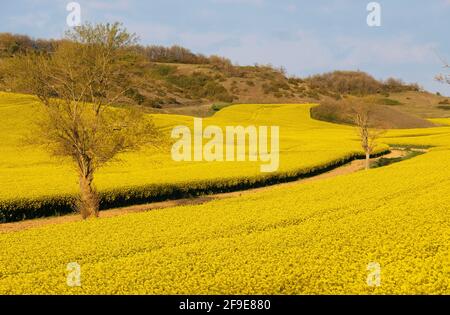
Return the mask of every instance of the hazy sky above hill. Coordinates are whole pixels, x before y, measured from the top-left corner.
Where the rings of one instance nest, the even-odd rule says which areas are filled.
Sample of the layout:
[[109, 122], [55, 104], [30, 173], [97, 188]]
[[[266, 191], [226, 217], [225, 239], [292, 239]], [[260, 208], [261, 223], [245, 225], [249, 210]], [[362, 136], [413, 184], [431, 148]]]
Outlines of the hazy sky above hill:
[[[392, 76], [401, 78], [408, 82], [417, 82], [432, 92], [438, 91], [450, 96], [450, 86], [437, 83], [433, 77], [444, 70], [438, 54], [450, 62], [450, 0], [380, 0], [381, 10], [381, 27], [369, 27], [365, 21], [369, 12], [365, 8], [370, 1], [358, 0], [178, 0], [80, 0], [82, 21], [92, 22], [121, 21], [130, 30], [138, 34], [143, 44], [182, 45], [196, 52], [223, 55], [242, 65], [258, 63], [271, 63], [277, 66], [283, 65], [289, 73], [301, 76], [338, 69], [354, 70], [358, 69], [369, 72], [377, 78], [382, 79]], [[0, 32], [9, 32], [27, 34], [34, 37], [57, 38], [62, 36], [66, 27], [66, 5], [71, 1], [59, 0], [17, 0], [2, 1], [0, 13]]]

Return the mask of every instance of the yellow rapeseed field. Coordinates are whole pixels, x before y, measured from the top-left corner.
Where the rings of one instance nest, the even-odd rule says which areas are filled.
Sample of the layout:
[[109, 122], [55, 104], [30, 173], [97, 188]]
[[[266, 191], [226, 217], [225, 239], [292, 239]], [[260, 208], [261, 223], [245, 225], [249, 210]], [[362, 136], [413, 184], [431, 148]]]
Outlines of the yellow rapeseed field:
[[[255, 193], [196, 206], [185, 206], [111, 218], [48, 226], [19, 232], [0, 234], [0, 293], [86, 294], [90, 293], [121, 294], [322, 294], [326, 293], [349, 294], [450, 294], [450, 126], [438, 128], [390, 131], [382, 141], [392, 144], [433, 146], [426, 154], [388, 166], [322, 180], [296, 184], [287, 188], [282, 186]], [[280, 119], [281, 130], [289, 131], [281, 141], [283, 152], [280, 162], [289, 161], [287, 168], [314, 165], [356, 150], [351, 128], [312, 121], [307, 114], [309, 106], [295, 105], [271, 106], [243, 105], [229, 108], [213, 119], [262, 119]], [[16, 169], [21, 159], [30, 163], [23, 167], [23, 174], [53, 169], [54, 165], [29, 149], [39, 163], [33, 166], [31, 157], [17, 157], [17, 162], [11, 157], [2, 155], [1, 172], [7, 173], [7, 164]], [[123, 163], [124, 181], [144, 180], [144, 176], [133, 179], [127, 177], [138, 172], [137, 165], [148, 162], [135, 156]], [[81, 265], [81, 287], [67, 286], [67, 265], [73, 261]], [[227, 176], [223, 171], [205, 175], [210, 170], [194, 165], [180, 166], [182, 176]], [[369, 266], [374, 263], [380, 266], [380, 286], [368, 285]], [[120, 166], [112, 166], [99, 177], [99, 184], [108, 178], [114, 179], [121, 170]], [[29, 176], [23, 179], [23, 185], [38, 185], [41, 176]], [[45, 192], [45, 188], [36, 188], [33, 193]], [[53, 175], [69, 167], [62, 165]], [[252, 171], [242, 166], [241, 173]], [[162, 174], [158, 177], [152, 180], [164, 180]], [[231, 166], [230, 173], [239, 174]], [[147, 180], [153, 174], [149, 168]]]
[[[450, 164], [450, 151], [441, 149], [391, 166], [340, 177], [297, 185], [288, 189], [277, 188], [239, 198], [222, 200], [199, 206], [180, 207], [93, 221], [51, 226], [16, 233], [0, 234], [0, 293], [37, 293], [54, 294], [107, 293], [236, 294], [389, 293], [412, 294], [435, 294], [450, 293], [450, 210], [450, 173], [441, 167]], [[82, 286], [73, 288], [66, 285], [66, 265], [71, 262], [80, 263]], [[381, 265], [381, 287], [369, 287], [366, 282], [368, 276], [367, 265], [373, 261]]]
[[[234, 126], [265, 125], [269, 126], [276, 125], [280, 126], [280, 167], [275, 174], [261, 174], [260, 169], [260, 162], [174, 162], [170, 155], [170, 148], [157, 151], [146, 147], [141, 152], [122, 154], [119, 162], [112, 163], [98, 172], [95, 178], [95, 184], [102, 194], [103, 200], [108, 206], [115, 206], [115, 199], [126, 200], [130, 199], [151, 200], [162, 195], [168, 194], [175, 189], [182, 190], [190, 189], [206, 191], [210, 188], [218, 190], [243, 183], [249, 185], [258, 181], [263, 182], [271, 176], [283, 177], [309, 173], [314, 169], [337, 163], [361, 152], [356, 134], [352, 128], [313, 120], [309, 117], [309, 110], [312, 105], [244, 105], [227, 107], [211, 118], [204, 119], [203, 125]], [[47, 211], [41, 215], [51, 215], [70, 203], [70, 198], [78, 192], [77, 174], [68, 161], [50, 157], [44, 150], [26, 144], [24, 140], [29, 134], [34, 118], [39, 107], [34, 98], [26, 95], [0, 93], [0, 220], [12, 221], [26, 217], [39, 216], [41, 211]], [[154, 115], [154, 121], [169, 136], [173, 127], [181, 124], [191, 126], [193, 122], [193, 117], [172, 115]], [[17, 218], [13, 216], [16, 209], [22, 210]], [[387, 148], [380, 145], [380, 150]]]

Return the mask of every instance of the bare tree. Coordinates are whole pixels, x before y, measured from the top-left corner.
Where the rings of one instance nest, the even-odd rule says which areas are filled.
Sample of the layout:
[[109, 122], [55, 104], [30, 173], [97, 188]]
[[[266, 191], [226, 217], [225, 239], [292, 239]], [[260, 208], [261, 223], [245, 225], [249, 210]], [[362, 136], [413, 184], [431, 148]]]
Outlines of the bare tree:
[[[450, 74], [440, 74], [436, 76], [436, 79], [440, 82], [450, 84]], [[448, 64], [444, 64], [444, 68], [448, 69], [446, 70], [450, 69], [450, 65]]]
[[39, 121], [34, 139], [38, 143], [45, 144], [52, 154], [71, 158], [79, 175], [80, 195], [77, 207], [83, 218], [98, 216], [99, 206], [99, 198], [93, 183], [96, 170], [117, 157], [119, 153], [136, 149], [145, 144], [160, 144], [162, 137], [158, 130], [149, 119], [137, 110], [109, 106], [118, 102], [129, 89], [136, 87], [134, 72], [139, 70], [140, 58], [131, 48], [136, 42], [136, 35], [128, 33], [119, 23], [94, 25], [86, 24], [69, 31], [66, 35], [66, 39], [58, 43], [53, 52], [35, 53], [14, 57], [8, 63], [6, 81], [13, 88], [27, 91], [37, 96], [44, 109], [44, 118]]
[[[448, 74], [440, 74], [436, 75], [435, 79], [440, 82], [450, 84], [450, 72], [446, 73]], [[443, 68], [449, 71], [450, 67], [450, 66], [446, 59], [439, 54], [438, 51], [435, 50], [434, 52], [438, 59], [442, 62], [443, 66]]]
[[354, 114], [353, 121], [357, 127], [358, 134], [360, 139], [361, 145], [365, 153], [365, 169], [370, 169], [370, 157], [374, 152], [374, 151], [377, 146], [377, 141], [380, 137], [386, 130], [382, 129], [374, 128], [374, 125], [372, 117], [372, 106], [368, 105], [362, 105], [354, 109]]

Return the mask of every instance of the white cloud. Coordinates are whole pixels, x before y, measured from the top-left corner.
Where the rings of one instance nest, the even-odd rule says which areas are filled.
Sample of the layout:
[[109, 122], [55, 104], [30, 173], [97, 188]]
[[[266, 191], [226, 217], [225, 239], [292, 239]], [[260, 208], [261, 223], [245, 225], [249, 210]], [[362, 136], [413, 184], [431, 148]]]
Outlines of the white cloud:
[[299, 32], [268, 39], [262, 36], [250, 35], [244, 35], [239, 38], [239, 45], [221, 47], [217, 53], [228, 57], [241, 64], [266, 63], [271, 63], [277, 66], [285, 66], [289, 72], [301, 75], [323, 71], [329, 71], [337, 69], [357, 69], [367, 67], [371, 68], [383, 66], [389, 66], [396, 67], [432, 64], [435, 60], [433, 53], [434, 43], [418, 43], [407, 37], [370, 40], [365, 38], [347, 37], [335, 39], [322, 38], [312, 33], [299, 31]]
[[50, 15], [47, 13], [42, 11], [38, 11], [40, 12], [29, 13], [18, 16], [12, 16], [8, 18], [12, 26], [17, 27], [23, 27], [44, 28], [50, 21]]
[[132, 32], [136, 33], [143, 43], [149, 44], [153, 44], [166, 43], [171, 41], [174, 42], [177, 32], [173, 27], [164, 24], [154, 23], [136, 23], [130, 22], [126, 24], [127, 28]]
[[342, 66], [347, 66], [354, 67], [366, 63], [372, 63], [393, 64], [397, 65], [404, 64], [426, 63], [433, 59], [433, 49], [436, 44], [428, 43], [420, 43], [414, 42], [410, 37], [401, 37], [371, 40], [372, 39], [345, 37], [347, 38], [340, 38], [336, 40], [336, 46], [340, 48], [348, 51], [345, 57], [339, 61]]
[[235, 39], [231, 36], [224, 33], [214, 32], [199, 33], [187, 32], [181, 32], [178, 36], [179, 43], [187, 47], [190, 47], [200, 52], [211, 49], [212, 47], [223, 46], [238, 45], [239, 41]]
[[244, 64], [251, 64], [256, 63], [265, 64], [270, 63], [279, 66], [285, 66], [291, 72], [301, 73], [318, 68], [325, 67], [333, 62], [333, 55], [321, 41], [314, 37], [306, 33], [297, 33], [294, 39], [286, 40], [275, 38], [268, 40], [255, 36], [243, 36], [240, 40], [240, 45], [235, 47], [225, 47], [221, 49], [219, 53], [230, 58], [234, 61]]
[[289, 4], [284, 7], [286, 11], [291, 12], [289, 13], [293, 13], [297, 11], [297, 6], [295, 4], [291, 3], [292, 4]]

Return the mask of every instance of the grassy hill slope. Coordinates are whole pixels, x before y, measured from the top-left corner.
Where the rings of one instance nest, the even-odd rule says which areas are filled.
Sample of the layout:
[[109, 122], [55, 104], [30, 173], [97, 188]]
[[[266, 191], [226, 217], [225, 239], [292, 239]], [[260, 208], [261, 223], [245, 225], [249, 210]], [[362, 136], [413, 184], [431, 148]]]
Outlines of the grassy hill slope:
[[[432, 125], [424, 119], [429, 118], [450, 117], [448, 98], [422, 91], [414, 86], [402, 85], [401, 80], [396, 87], [385, 86], [364, 73], [348, 71], [333, 78], [342, 84], [336, 86], [321, 85], [317, 83], [317, 79], [289, 77], [281, 70], [268, 66], [235, 66], [226, 69], [220, 66], [214, 65], [159, 63], [153, 63], [147, 74], [147, 86], [140, 91], [137, 101], [154, 112], [165, 113], [173, 113], [200, 116], [209, 116], [224, 106], [231, 104], [239, 104], [248, 103], [252, 104], [291, 103], [323, 103], [330, 99], [335, 100], [351, 95], [363, 103], [371, 99], [376, 99], [379, 106], [380, 118], [386, 119], [393, 128], [405, 128], [428, 127]], [[375, 85], [370, 89], [366, 90], [362, 88], [371, 84]], [[336, 113], [339, 118], [345, 111]], [[341, 85], [349, 86], [345, 89], [340, 88]], [[367, 83], [363, 80], [374, 80]]]

